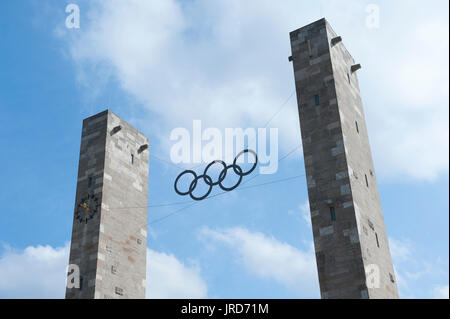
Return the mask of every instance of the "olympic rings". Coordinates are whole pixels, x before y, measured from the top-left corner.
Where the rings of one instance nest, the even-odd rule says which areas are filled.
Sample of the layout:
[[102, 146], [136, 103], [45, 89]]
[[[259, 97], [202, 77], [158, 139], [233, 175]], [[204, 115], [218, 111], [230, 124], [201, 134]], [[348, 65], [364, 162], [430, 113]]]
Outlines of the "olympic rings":
[[[252, 150], [246, 149], [237, 154], [237, 155], [234, 159], [232, 165], [228, 165], [223, 161], [219, 160], [215, 160], [208, 164], [203, 172], [203, 174], [198, 176], [193, 170], [186, 170], [179, 174], [176, 179], [174, 183], [174, 188], [176, 193], [182, 196], [189, 195], [193, 200], [200, 201], [206, 198], [211, 192], [213, 187], [217, 185], [224, 191], [229, 191], [233, 190], [239, 186], [244, 176], [249, 175], [255, 169], [257, 165], [258, 159], [256, 152]], [[243, 172], [242, 168], [236, 164], [238, 157], [246, 153], [251, 153], [255, 156], [255, 161], [252, 167], [247, 172]], [[180, 178], [185, 174], [189, 174], [193, 175], [193, 179], [191, 183], [188, 191], [183, 192], [178, 189], [177, 184]], [[234, 173], [240, 177], [236, 184], [230, 187], [224, 186], [222, 182], [224, 181], [227, 174], [227, 172], [231, 167]], [[212, 178], [206, 174], [209, 168], [216, 163], [221, 164], [223, 168], [219, 175], [218, 180], [213, 182]], [[202, 196], [198, 197], [192, 194], [197, 185], [201, 178], [205, 183], [209, 187], [206, 193]]]

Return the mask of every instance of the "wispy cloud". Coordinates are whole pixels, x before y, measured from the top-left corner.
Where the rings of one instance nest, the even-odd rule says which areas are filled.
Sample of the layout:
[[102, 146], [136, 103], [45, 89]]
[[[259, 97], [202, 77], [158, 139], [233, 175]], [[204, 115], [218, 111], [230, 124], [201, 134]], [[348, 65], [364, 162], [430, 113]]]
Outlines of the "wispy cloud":
[[[144, 1], [140, 0], [124, 1], [94, 1], [83, 12], [83, 27], [72, 37], [67, 37], [69, 49], [84, 83], [91, 90], [101, 77], [115, 80], [122, 89], [152, 114], [145, 121], [164, 147], [170, 144], [167, 131], [177, 126], [190, 127], [193, 119], [202, 119], [207, 127], [233, 127], [262, 126], [294, 88], [292, 69], [286, 58], [290, 53], [288, 32], [317, 19], [325, 15], [344, 39], [346, 45], [364, 68], [359, 74], [371, 140], [376, 161], [382, 175], [397, 178], [408, 177], [431, 180], [448, 169], [448, 3], [444, 1], [424, 9], [420, 2], [408, 3], [408, 15], [404, 15], [405, 3], [385, 2], [380, 3], [380, 28], [370, 30], [365, 26], [366, 12], [362, 1], [350, 0], [344, 5], [339, 1], [284, 1], [278, 4], [266, 1], [209, 1], [199, 0], [183, 3], [172, 0]], [[295, 99], [270, 125], [278, 127], [283, 147], [291, 147], [300, 141]]]
[[214, 230], [206, 227], [201, 229], [199, 233], [208, 245], [224, 244], [230, 248], [235, 256], [236, 260], [243, 265], [247, 272], [251, 275], [274, 281], [295, 292], [296, 294], [310, 297], [319, 295], [318, 280], [314, 253], [312, 249], [302, 250], [280, 241], [275, 238], [267, 236], [259, 232], [253, 232], [241, 227], [230, 228], [219, 230]]
[[147, 252], [147, 298], [207, 298], [207, 285], [201, 276], [199, 266], [195, 264], [191, 265], [187, 265], [178, 260], [174, 255], [158, 252], [148, 249]]
[[[65, 294], [66, 271], [68, 264], [70, 247], [67, 243], [64, 247], [40, 246], [30, 246], [22, 250], [13, 250], [7, 247], [5, 252], [0, 258], [0, 298], [64, 298]], [[147, 298], [207, 298], [207, 285], [201, 276], [199, 266], [195, 264], [187, 265], [177, 259], [174, 255], [147, 249]]]
[[64, 246], [54, 248], [48, 245], [29, 246], [23, 250], [14, 250], [8, 247], [0, 259], [0, 297], [5, 298], [64, 298], [65, 292], [66, 268], [68, 266], [69, 254], [69, 243]]
[[414, 242], [408, 239], [397, 239], [389, 237], [389, 244], [396, 274], [400, 297], [405, 298], [440, 298], [439, 296], [445, 295], [445, 288], [446, 286], [448, 295], [448, 270], [448, 266], [443, 265], [439, 260], [428, 260], [421, 256], [418, 252], [414, 250]]
[[303, 204], [299, 204], [297, 208], [298, 209], [292, 209], [288, 210], [288, 214], [291, 215], [296, 216], [300, 218], [310, 227], [311, 227], [311, 216], [310, 211], [309, 200], [306, 200]]
[[442, 286], [437, 286], [434, 290], [434, 297], [438, 299], [449, 299], [449, 285], [444, 285]]

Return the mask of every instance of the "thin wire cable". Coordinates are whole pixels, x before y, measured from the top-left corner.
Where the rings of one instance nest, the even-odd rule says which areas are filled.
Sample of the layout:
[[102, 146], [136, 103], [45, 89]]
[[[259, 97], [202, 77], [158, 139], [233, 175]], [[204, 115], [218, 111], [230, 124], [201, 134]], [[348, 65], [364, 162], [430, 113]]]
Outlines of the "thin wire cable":
[[[200, 202], [195, 202], [190, 204], [168, 214], [162, 217], [155, 219], [148, 224], [151, 225], [162, 221], [170, 217], [199, 203]], [[246, 189], [283, 182], [304, 176], [304, 174], [279, 180], [264, 183], [260, 184], [250, 185], [246, 187], [242, 187], [238, 190]], [[263, 127], [266, 128], [270, 123], [283, 109], [287, 104], [294, 94], [295, 89], [284, 102], [270, 118]], [[177, 205], [184, 203], [185, 202], [173, 202], [175, 203], [160, 204], [147, 206], [150, 207], [161, 207]], [[296, 145], [296, 147], [283, 156], [278, 162], [279, 163], [290, 155], [301, 147]], [[229, 192], [223, 192], [204, 198], [206, 200], [220, 196]], [[184, 169], [175, 164], [159, 158], [160, 157], [153, 156], [157, 159], [171, 164], [171, 165], [181, 169]], [[259, 173], [246, 180], [243, 185], [249, 182], [260, 175]], [[205, 164], [200, 162], [200, 164], [190, 168], [190, 169], [194, 169]]]
[[246, 186], [239, 188], [238, 190], [250, 189], [251, 188], [263, 186], [272, 184], [279, 183], [295, 179], [306, 176], [304, 175], [306, 174], [295, 175], [297, 176], [288, 177], [286, 178], [273, 181], [271, 181], [263, 183]]
[[[165, 207], [179, 205], [188, 203], [188, 201], [178, 201], [176, 202], [172, 202], [145, 206], [127, 207], [114, 207], [109, 209], [129, 209], [148, 208]], [[300, 148], [300, 146], [296, 146], [296, 147], [292, 149], [278, 160], [278, 164], [279, 163], [288, 157], [292, 154], [298, 149]], [[262, 173], [258, 173], [256, 174], [245, 181], [241, 184], [243, 185], [247, 183], [255, 178], [260, 175]], [[212, 198], [218, 195], [219, 194], [215, 194], [208, 197], [203, 200], [207, 200], [208, 198]], [[223, 194], [228, 192], [224, 191]]]
[[[281, 158], [278, 160], [278, 164], [279, 163], [286, 158], [296, 151], [296, 150], [300, 148], [300, 146], [297, 146], [286, 154]], [[243, 186], [245, 184], [252, 180], [261, 175], [261, 173], [258, 173], [256, 174], [242, 183]]]
[[172, 162], [161, 158], [157, 156], [150, 153], [149, 154], [149, 155], [156, 159], [160, 161], [171, 165], [177, 168], [182, 170], [186, 168], [184, 168]]
[[[266, 123], [264, 126], [265, 129], [270, 123], [282, 110], [287, 104], [294, 94], [296, 90], [292, 91], [288, 98], [283, 102], [277, 110]], [[179, 169], [183, 170], [186, 169], [169, 161], [152, 154], [149, 155], [162, 162], [163, 162], [167, 163]], [[146, 207], [163, 207], [175, 205], [179, 205], [184, 203], [184, 201], [178, 201], [180, 202], [176, 202], [164, 204], [150, 205]], [[297, 146], [287, 154], [278, 161], [279, 162], [280, 162], [300, 147], [301, 146]], [[247, 183], [255, 178], [261, 174], [259, 173], [247, 180], [243, 182], [243, 185]], [[204, 165], [206, 163], [200, 163], [200, 164], [190, 168], [190, 170], [197, 168]], [[125, 209], [126, 207], [124, 208], [115, 208], [118, 209]], [[144, 208], [142, 207], [132, 207], [135, 208]]]
[[287, 104], [294, 94], [295, 92], [295, 90], [293, 90], [291, 94], [289, 96], [281, 106], [266, 123], [264, 127], [265, 128], [269, 125], [272, 120], [278, 115]]
[[150, 222], [149, 225], [151, 225], [155, 223], [157, 223], [168, 218], [173, 215], [194, 205], [198, 203], [196, 202], [195, 202], [183, 207], [164, 216], [156, 219]]
[[[266, 123], [264, 126], [265, 129], [270, 123], [282, 110], [287, 104], [294, 94], [296, 90], [292, 91], [288, 98], [283, 102], [277, 110]], [[159, 157], [151, 153], [149, 153], [149, 155], [159, 161], [163, 162], [172, 166], [178, 169], [182, 170], [187, 169], [170, 161]], [[206, 163], [201, 163], [197, 165], [190, 168], [191, 170], [199, 167], [204, 165]]]
[[[258, 184], [252, 185], [238, 189], [236, 191], [253, 188], [258, 187], [284, 182], [295, 179], [305, 176], [304, 174], [300, 175], [299, 175], [286, 178]], [[160, 218], [158, 218], [150, 222], [149, 225], [151, 225], [160, 222], [165, 219], [186, 209], [197, 204], [202, 203], [200, 202], [195, 202], [188, 205], [168, 214]], [[217, 194], [216, 194], [206, 198], [205, 200], [211, 199], [228, 193], [230, 192], [222, 192]]]
[[[293, 90], [289, 96], [280, 106], [277, 110], [270, 118], [266, 123], [263, 128], [267, 128], [267, 127], [274, 118], [280, 113], [290, 100], [294, 94], [295, 92], [295, 90]], [[205, 163], [201, 163], [197, 165], [190, 168], [191, 170], [199, 167], [205, 165]], [[255, 137], [250, 141], [252, 142], [257, 138]], [[247, 143], [250, 144], [250, 143], [251, 142]]]
[[[243, 187], [235, 190], [253, 188], [259, 186], [263, 186], [265, 185], [277, 183], [290, 180], [296, 178], [297, 178], [301, 177], [306, 175], [304, 174], [301, 175], [299, 175], [292, 177], [286, 178], [279, 180], [272, 181], [260, 184], [251, 185], [246, 187]], [[199, 202], [195, 202], [193, 203], [166, 215], [160, 218], [154, 220], [149, 223], [149, 225], [158, 222], [167, 218], [168, 217], [178, 213], [192, 206], [201, 203]], [[222, 195], [228, 193], [230, 193], [226, 191], [224, 191], [210, 196], [204, 199], [202, 202]], [[297, 146], [281, 158], [278, 162], [278, 163], [285, 159], [286, 158], [299, 148], [299, 146]]]

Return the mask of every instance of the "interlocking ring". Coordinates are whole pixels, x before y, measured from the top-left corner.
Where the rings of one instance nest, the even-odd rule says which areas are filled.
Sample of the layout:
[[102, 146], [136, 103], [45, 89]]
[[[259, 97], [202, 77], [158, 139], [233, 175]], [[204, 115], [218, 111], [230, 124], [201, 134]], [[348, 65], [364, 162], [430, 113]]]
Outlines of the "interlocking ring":
[[[174, 188], [177, 194], [182, 196], [189, 195], [194, 200], [199, 201], [205, 199], [211, 192], [213, 187], [217, 185], [224, 191], [229, 191], [233, 190], [239, 186], [244, 176], [249, 175], [255, 169], [257, 165], [258, 159], [256, 152], [252, 150], [246, 149], [238, 154], [234, 159], [233, 164], [227, 165], [223, 160], [217, 160], [213, 161], [207, 165], [202, 175], [197, 176], [195, 172], [191, 170], [186, 170], [179, 174], [174, 183]], [[251, 169], [244, 173], [240, 166], [236, 164], [238, 157], [245, 153], [251, 153], [255, 156], [255, 161]], [[186, 174], [190, 174], [194, 177], [192, 181], [189, 186], [189, 191], [182, 192], [178, 189], [177, 184], [180, 178]], [[230, 187], [224, 186], [222, 182], [224, 181], [227, 174], [227, 172], [231, 167], [235, 174], [239, 175], [239, 179], [236, 184]], [[217, 181], [213, 182], [212, 178], [207, 174], [209, 168], [216, 163], [223, 165], [223, 169], [220, 173]], [[209, 188], [205, 194], [199, 197], [192, 194], [197, 185], [201, 178]]]
[[[226, 176], [226, 170], [227, 166], [225, 162], [221, 160], [217, 160], [213, 161], [207, 165], [203, 173], [205, 183], [211, 186], [214, 186], [219, 184], [224, 180]], [[206, 177], [210, 177], [207, 174], [207, 172], [210, 167], [215, 164], [216, 163], [222, 164], [222, 165], [224, 168], [219, 175], [219, 177], [218, 181], [215, 182], [210, 184], [207, 180]], [[225, 172], [225, 173], [222, 177], [222, 172]], [[211, 178], [210, 179], [211, 181]]]
[[[236, 174], [241, 176], [245, 176], [250, 174], [256, 167], [258, 159], [255, 151], [247, 149], [245, 149], [236, 155], [233, 162], [233, 169]], [[238, 167], [240, 168], [236, 163], [240, 155], [247, 153], [251, 153], [253, 154], [255, 158], [255, 162], [251, 169], [243, 174], [242, 170], [241, 168], [240, 172], [236, 171], [236, 167]]]
[[242, 180], [243, 176], [241, 167], [236, 165], [233, 162], [233, 164], [226, 166], [225, 169], [221, 172], [218, 179], [224, 181], [222, 180], [225, 178], [221, 179], [222, 175], [225, 176], [228, 169], [231, 168], [232, 168], [235, 173], [237, 168], [240, 172], [236, 175], [240, 176], [238, 181], [234, 186], [230, 187], [225, 187], [222, 183], [221, 181], [219, 182], [219, 186], [222, 190], [226, 191], [230, 191], [238, 187]]
[[176, 193], [182, 196], [189, 194], [191, 191], [190, 189], [192, 185], [192, 182], [188, 191], [186, 192], [180, 192], [177, 187], [178, 180], [185, 174], [189, 173], [193, 175], [194, 177], [195, 185], [192, 187], [195, 188], [197, 182], [195, 182], [199, 179], [197, 179], [197, 175], [194, 171], [190, 170], [186, 170], [179, 174], [175, 181], [174, 186]]
[[[208, 196], [212, 190], [213, 186], [212, 180], [210, 176], [206, 175], [199, 175], [201, 176], [197, 176], [191, 183], [189, 189], [189, 194], [192, 199], [198, 201], [202, 200]], [[202, 196], [201, 197], [197, 197], [193, 195], [193, 191], [197, 185], [197, 181], [201, 178], [203, 178], [206, 184], [209, 185], [209, 188], [207, 192]]]

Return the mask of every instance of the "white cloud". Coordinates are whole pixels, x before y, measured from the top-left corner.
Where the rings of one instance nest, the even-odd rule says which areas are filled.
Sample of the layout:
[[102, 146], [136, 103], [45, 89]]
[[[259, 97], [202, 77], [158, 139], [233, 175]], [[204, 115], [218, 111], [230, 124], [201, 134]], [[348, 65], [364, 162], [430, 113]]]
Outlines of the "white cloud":
[[[315, 20], [324, 15], [343, 37], [345, 43], [357, 60], [361, 60], [364, 69], [359, 73], [370, 136], [377, 165], [381, 175], [398, 178], [407, 177], [430, 180], [448, 171], [448, 14], [446, 1], [424, 8], [421, 2], [409, 3], [407, 16], [404, 3], [382, 2], [380, 10], [380, 29], [367, 29], [364, 24], [367, 14], [361, 1], [352, 0], [343, 5], [341, 1], [287, 1], [277, 4], [270, 1], [248, 0], [209, 1], [199, 0], [183, 3], [172, 0], [143, 1], [139, 0], [126, 1], [97, 1], [86, 11], [83, 26], [69, 42], [70, 50], [88, 89], [93, 90], [102, 77], [112, 77], [117, 80], [122, 89], [153, 113], [147, 122], [166, 150], [169, 144], [169, 130], [177, 126], [190, 127], [193, 119], [201, 118], [207, 127], [233, 127], [262, 126], [294, 88], [292, 68], [286, 57], [290, 54], [288, 32]], [[296, 104], [294, 98], [270, 125], [279, 128], [281, 147], [285, 150], [300, 142]]]
[[311, 227], [311, 218], [310, 211], [309, 200], [307, 199], [303, 204], [299, 204], [297, 208], [297, 209], [292, 210], [288, 210], [288, 214], [291, 215], [301, 217], [302, 220], [310, 227]]
[[442, 265], [441, 259], [433, 260], [426, 259], [420, 256], [418, 252], [413, 248], [416, 246], [410, 239], [397, 239], [389, 237], [389, 245], [396, 274], [398, 288], [401, 298], [439, 298], [439, 296], [445, 296], [445, 287], [447, 287], [447, 296], [448, 294], [448, 285], [436, 285], [436, 283], [448, 282], [448, 266]]
[[147, 254], [147, 298], [207, 298], [207, 285], [200, 275], [200, 271], [198, 265], [187, 266], [181, 262], [174, 256], [158, 252], [148, 249]]
[[[30, 246], [18, 252], [7, 247], [5, 252], [0, 258], [0, 298], [64, 298], [65, 292], [66, 271], [69, 259], [70, 247], [68, 243], [63, 247], [39, 246]], [[179, 261], [175, 256], [147, 249], [147, 298], [207, 298], [207, 285], [201, 277], [198, 265], [188, 266]]]
[[[159, 1], [134, 1], [130, 2], [106, 1], [97, 1], [83, 29], [70, 42], [71, 53], [89, 90], [98, 79], [98, 73], [115, 78], [123, 89], [152, 112], [158, 115], [157, 128], [152, 132], [160, 131], [160, 144], [170, 144], [168, 130], [178, 126], [190, 128], [194, 119], [202, 119], [204, 127], [245, 127], [250, 126], [262, 127], [294, 89], [291, 66], [286, 59], [290, 52], [287, 34], [281, 33], [280, 24], [287, 22], [275, 16], [267, 20], [273, 4], [257, 2], [249, 3], [237, 1], [227, 2], [194, 1], [183, 6], [177, 1], [165, 0], [168, 4], [161, 10]], [[282, 145], [290, 149], [300, 142], [295, 95], [289, 104], [270, 125], [282, 128], [288, 124], [292, 129], [280, 132]], [[272, 23], [270, 28], [260, 29], [262, 21]], [[285, 6], [277, 8], [284, 15], [290, 12]], [[269, 35], [277, 42], [267, 46], [267, 39]], [[160, 15], [158, 20], [151, 19], [156, 11]], [[166, 35], [162, 38], [158, 36], [161, 32]], [[286, 37], [278, 37], [278, 32]], [[153, 122], [149, 127], [155, 128]]]
[[362, 64], [362, 70], [358, 71], [358, 75], [372, 150], [379, 175], [385, 177], [402, 179], [406, 177], [425, 180], [433, 180], [441, 174], [448, 173], [449, 131], [449, 72], [449, 60], [448, 1], [437, 1], [434, 6], [425, 6], [418, 0], [406, 3], [399, 1], [378, 1], [380, 17], [380, 26], [377, 30], [365, 27], [366, 12], [364, 2], [357, 0], [349, 0], [344, 7], [341, 1], [325, 1], [325, 15], [338, 33], [343, 36], [343, 42], [356, 60]]
[[371, 103], [373, 116], [369, 121], [370, 126], [376, 128], [379, 132], [374, 134], [374, 144], [377, 156], [385, 170], [394, 175], [410, 176], [423, 179], [431, 180], [435, 178], [441, 173], [448, 172], [449, 133], [448, 108], [449, 95], [448, 90], [449, 82], [448, 65], [449, 57], [449, 45], [448, 16], [446, 21], [439, 17], [433, 16], [426, 20], [416, 20], [415, 25], [408, 28], [397, 40], [397, 45], [404, 49], [396, 51], [388, 51], [383, 60], [386, 68], [381, 68], [375, 64], [377, 60], [373, 59], [369, 67], [378, 70], [374, 72], [380, 78], [385, 79], [385, 83], [376, 85], [379, 89], [382, 99], [374, 99], [378, 107]]
[[250, 274], [266, 279], [270, 279], [300, 294], [311, 296], [319, 296], [319, 290], [318, 277], [316, 268], [315, 257], [313, 250], [303, 251], [288, 244], [258, 232], [251, 232], [244, 228], [238, 227], [221, 230], [213, 230], [205, 227], [201, 229], [200, 236], [205, 239], [206, 244], [211, 245], [215, 243], [221, 243], [226, 245], [233, 249], [238, 256], [237, 260], [241, 263]]
[[409, 240], [401, 239], [396, 239], [389, 236], [389, 246], [396, 276], [399, 293], [401, 298], [414, 298], [414, 294], [411, 290], [410, 286], [411, 282], [412, 272], [408, 271], [415, 268], [411, 266], [411, 245]]
[[392, 258], [395, 262], [400, 263], [400, 262], [408, 260], [408, 258], [410, 258], [411, 253], [410, 248], [410, 244], [408, 241], [404, 240], [400, 240], [390, 237], [389, 240], [389, 245]]
[[300, 212], [303, 219], [307, 225], [311, 226], [311, 218], [309, 200], [306, 200], [304, 203], [299, 205]]
[[66, 266], [67, 268], [69, 257], [69, 245], [67, 244], [63, 247], [58, 247], [54, 248], [48, 245], [44, 246], [30, 246], [21, 251], [17, 251], [7, 248], [5, 252], [0, 259], [0, 296], [3, 298], [64, 298], [65, 292]]
[[446, 285], [442, 286], [437, 286], [434, 290], [434, 294], [435, 298], [440, 299], [449, 299], [449, 285]]

